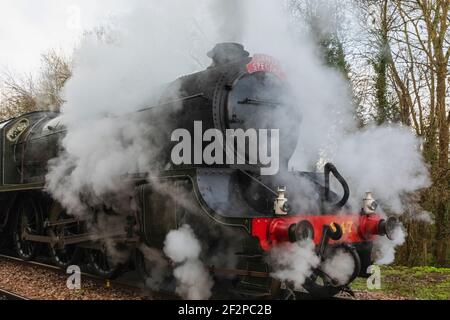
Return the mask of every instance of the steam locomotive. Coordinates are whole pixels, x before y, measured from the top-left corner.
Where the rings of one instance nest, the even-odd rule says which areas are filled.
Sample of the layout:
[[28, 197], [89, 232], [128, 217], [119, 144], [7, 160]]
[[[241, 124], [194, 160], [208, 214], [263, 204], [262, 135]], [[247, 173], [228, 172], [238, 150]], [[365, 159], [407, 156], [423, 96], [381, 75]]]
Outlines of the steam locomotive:
[[[202, 243], [202, 259], [206, 268], [228, 292], [244, 297], [279, 297], [290, 284], [281, 282], [272, 276], [273, 268], [266, 255], [272, 248], [284, 245], [294, 246], [303, 241], [314, 241], [317, 256], [324, 262], [340, 250], [353, 258], [353, 271], [343, 283], [338, 281], [324, 271], [322, 263], [314, 268], [303, 284], [303, 289], [315, 296], [332, 296], [343, 290], [358, 276], [365, 276], [367, 267], [372, 264], [372, 242], [379, 236], [391, 237], [396, 223], [393, 219], [382, 219], [376, 212], [376, 201], [367, 193], [360, 213], [348, 212], [349, 187], [332, 163], [326, 165], [323, 173], [290, 171], [287, 164], [297, 145], [297, 136], [292, 129], [302, 124], [289, 96], [290, 91], [280, 67], [273, 58], [263, 55], [250, 56], [239, 43], [220, 43], [208, 54], [214, 63], [206, 70], [182, 77], [168, 85], [156, 104], [128, 116], [146, 124], [151, 130], [142, 133], [148, 139], [164, 142], [153, 159], [154, 169], [149, 172], [128, 173], [124, 178], [132, 180], [137, 208], [130, 212], [114, 212], [106, 205], [102, 208], [93, 207], [89, 220], [71, 217], [61, 205], [46, 192], [45, 181], [49, 160], [58, 156], [66, 130], [58, 112], [44, 111], [27, 114], [1, 123], [0, 237], [3, 248], [13, 248], [20, 258], [28, 260], [46, 252], [54, 263], [64, 269], [71, 264], [86, 264], [91, 271], [106, 277], [116, 277], [125, 265], [114, 262], [110, 255], [111, 246], [105, 245], [106, 239], [117, 249], [133, 253], [125, 266], [137, 269], [144, 278], [150, 276], [155, 265], [140, 249], [144, 246], [162, 252], [166, 233], [188, 223]], [[192, 153], [190, 161], [174, 164], [170, 156], [176, 143], [171, 136], [174, 130], [181, 128], [195, 136], [195, 122], [201, 122], [204, 130], [216, 129], [225, 134], [230, 129], [279, 129], [279, 172], [274, 175], [261, 175], [261, 163], [249, 164], [250, 154], [234, 149], [234, 156], [245, 158], [245, 164], [222, 163], [208, 164], [197, 161]], [[124, 221], [120, 228], [108, 235], [96, 233], [93, 228], [101, 212]], [[332, 174], [345, 192], [340, 196], [329, 188]], [[161, 288], [173, 288], [173, 277], [169, 272], [162, 281]]]

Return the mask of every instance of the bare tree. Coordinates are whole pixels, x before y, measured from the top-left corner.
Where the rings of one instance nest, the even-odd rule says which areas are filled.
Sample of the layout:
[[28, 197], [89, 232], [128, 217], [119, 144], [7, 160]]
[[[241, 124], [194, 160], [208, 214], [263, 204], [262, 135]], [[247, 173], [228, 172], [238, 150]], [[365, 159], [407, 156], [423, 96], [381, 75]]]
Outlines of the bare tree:
[[424, 155], [430, 163], [433, 182], [433, 186], [427, 194], [431, 201], [436, 220], [435, 245], [434, 251], [437, 265], [445, 265], [447, 255], [450, 223], [449, 218], [450, 199], [449, 192], [450, 183], [449, 160], [449, 134], [450, 116], [447, 81], [449, 70], [450, 47], [447, 40], [450, 32], [448, 15], [450, 7], [450, 0], [397, 0], [392, 3], [398, 13], [399, 23], [393, 33], [391, 46], [392, 60], [390, 68], [394, 85], [403, 104], [404, 116], [411, 120], [417, 134], [424, 138]]
[[35, 78], [31, 76], [20, 77], [9, 71], [5, 71], [0, 78], [1, 82], [0, 101], [0, 118], [5, 119], [11, 118], [26, 113], [41, 110], [57, 110], [64, 102], [61, 96], [61, 91], [65, 83], [71, 77], [71, 66], [68, 58], [54, 51], [50, 51], [42, 56], [42, 65], [39, 75]]
[[[372, 27], [360, 44], [361, 51], [360, 56], [371, 62], [372, 68], [357, 77], [359, 84], [362, 78], [373, 75], [363, 91], [374, 105], [374, 117], [379, 125], [394, 120], [411, 127], [417, 135], [423, 139], [423, 156], [429, 164], [433, 183], [432, 187], [421, 192], [421, 203], [430, 211], [434, 213], [436, 223], [434, 232], [433, 251], [436, 264], [445, 265], [448, 254], [450, 197], [449, 152], [449, 129], [450, 119], [448, 82], [450, 46], [449, 14], [450, 0], [361, 0], [354, 3], [362, 13], [361, 22], [366, 23], [369, 17], [373, 17]], [[409, 253], [423, 251], [422, 259], [426, 264], [428, 248], [432, 244], [426, 240], [432, 229], [415, 222], [407, 225], [409, 235], [406, 244], [408, 255], [407, 260], [414, 263], [418, 260]]]

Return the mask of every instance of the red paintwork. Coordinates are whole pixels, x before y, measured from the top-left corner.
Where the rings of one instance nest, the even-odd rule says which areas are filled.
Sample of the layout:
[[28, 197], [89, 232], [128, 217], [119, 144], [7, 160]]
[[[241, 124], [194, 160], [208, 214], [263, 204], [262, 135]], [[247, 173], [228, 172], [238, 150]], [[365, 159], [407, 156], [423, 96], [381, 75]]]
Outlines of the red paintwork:
[[283, 80], [286, 78], [284, 73], [279, 62], [274, 58], [270, 56], [262, 54], [255, 54], [252, 59], [251, 62], [247, 65], [247, 69], [248, 73], [263, 72], [268, 72], [272, 73], [276, 75]]
[[259, 239], [262, 249], [268, 251], [271, 247], [284, 242], [289, 242], [288, 231], [290, 226], [303, 220], [307, 220], [314, 226], [314, 243], [319, 245], [323, 232], [323, 225], [329, 225], [334, 222], [340, 225], [344, 234], [341, 239], [337, 241], [330, 240], [329, 244], [346, 242], [347, 243], [355, 243], [373, 240], [378, 233], [378, 227], [382, 218], [377, 214], [368, 215], [350, 214], [348, 215], [295, 216], [264, 218], [256, 218], [252, 220], [252, 227], [251, 234]]

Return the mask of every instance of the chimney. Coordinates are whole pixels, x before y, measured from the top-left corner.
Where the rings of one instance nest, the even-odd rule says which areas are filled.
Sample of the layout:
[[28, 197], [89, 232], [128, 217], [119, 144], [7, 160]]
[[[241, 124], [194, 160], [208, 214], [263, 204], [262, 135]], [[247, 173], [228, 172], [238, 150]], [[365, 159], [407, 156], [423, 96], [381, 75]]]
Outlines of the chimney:
[[215, 67], [220, 65], [238, 61], [246, 59], [246, 63], [249, 63], [251, 59], [249, 57], [249, 52], [247, 52], [241, 44], [235, 43], [219, 43], [207, 54], [213, 61], [211, 67]]

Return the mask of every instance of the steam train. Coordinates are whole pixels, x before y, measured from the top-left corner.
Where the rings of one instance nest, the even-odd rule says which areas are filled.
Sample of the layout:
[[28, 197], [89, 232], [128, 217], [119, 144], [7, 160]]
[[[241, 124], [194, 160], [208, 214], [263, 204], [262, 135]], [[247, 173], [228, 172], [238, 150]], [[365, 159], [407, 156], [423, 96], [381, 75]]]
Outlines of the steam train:
[[[58, 201], [54, 200], [44, 187], [49, 160], [58, 156], [66, 130], [58, 112], [46, 111], [30, 113], [1, 123], [0, 237], [1, 247], [13, 249], [20, 258], [30, 260], [41, 254], [47, 254], [58, 267], [65, 268], [71, 264], [84, 264], [92, 271], [107, 278], [117, 276], [124, 267], [135, 268], [145, 278], [151, 276], [154, 262], [141, 252], [143, 246], [162, 252], [167, 233], [185, 224], [190, 225], [202, 244], [202, 260], [207, 270], [227, 292], [242, 297], [280, 297], [290, 283], [283, 283], [272, 276], [273, 267], [266, 257], [272, 248], [284, 245], [294, 246], [305, 240], [314, 242], [317, 254], [323, 263], [339, 250], [353, 258], [353, 271], [343, 283], [338, 281], [324, 271], [321, 264], [313, 268], [302, 288], [314, 296], [332, 296], [343, 290], [358, 276], [365, 276], [367, 267], [372, 264], [372, 242], [379, 236], [391, 237], [396, 222], [392, 219], [382, 219], [376, 212], [376, 201], [367, 193], [360, 213], [348, 212], [349, 187], [332, 163], [326, 165], [323, 173], [288, 171], [288, 162], [297, 145], [297, 136], [292, 129], [302, 124], [299, 115], [289, 99], [282, 99], [290, 94], [282, 70], [273, 58], [263, 55], [250, 56], [240, 44], [222, 42], [207, 54], [214, 62], [206, 70], [182, 77], [167, 86], [156, 104], [130, 115], [135, 121], [147, 124], [151, 130], [142, 133], [146, 139], [165, 141], [154, 156], [154, 170], [125, 175], [133, 184], [137, 208], [130, 212], [114, 212], [110, 209], [92, 207], [90, 218], [80, 219], [69, 215]], [[201, 122], [204, 130], [217, 129], [225, 134], [228, 129], [279, 129], [279, 173], [265, 176], [260, 174], [261, 164], [206, 164], [197, 162], [193, 153], [191, 163], [173, 164], [171, 153], [176, 142], [171, 137], [172, 131], [182, 128], [195, 135], [195, 122]], [[93, 227], [101, 214], [111, 215], [124, 221], [121, 227], [108, 235], [96, 233]], [[107, 239], [116, 249], [132, 253], [127, 263], [115, 263], [110, 256], [111, 246], [104, 245]], [[335, 177], [345, 192], [340, 196], [330, 189], [330, 176]], [[174, 288], [174, 277], [168, 272], [160, 285], [164, 289]], [[239, 155], [247, 160], [249, 156], [245, 151]]]

